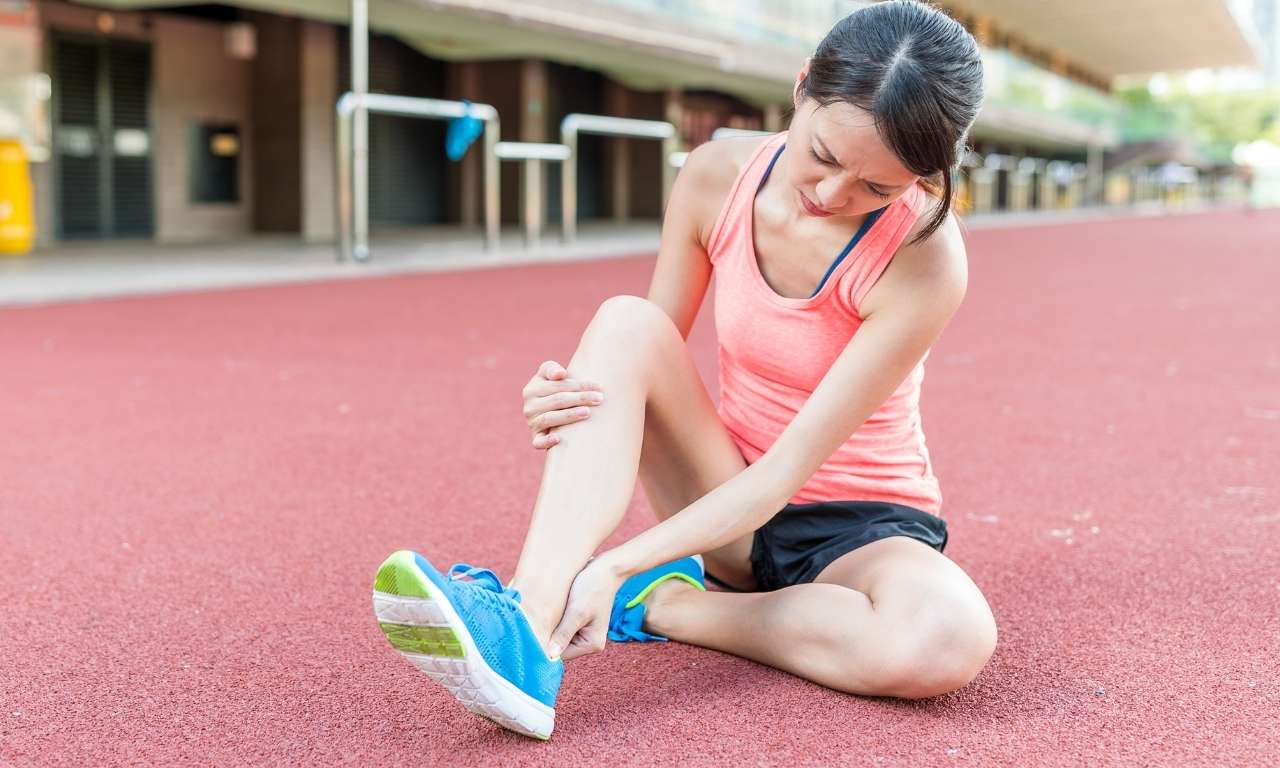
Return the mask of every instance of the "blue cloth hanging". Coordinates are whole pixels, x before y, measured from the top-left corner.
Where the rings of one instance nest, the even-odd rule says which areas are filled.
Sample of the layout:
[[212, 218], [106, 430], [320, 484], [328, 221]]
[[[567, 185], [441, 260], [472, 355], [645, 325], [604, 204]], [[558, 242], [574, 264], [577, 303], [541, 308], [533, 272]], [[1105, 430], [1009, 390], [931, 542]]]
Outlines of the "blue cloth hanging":
[[463, 116], [448, 120], [445, 142], [446, 153], [451, 161], [460, 161], [472, 143], [484, 132], [484, 122], [470, 114], [471, 101], [463, 100], [464, 108]]

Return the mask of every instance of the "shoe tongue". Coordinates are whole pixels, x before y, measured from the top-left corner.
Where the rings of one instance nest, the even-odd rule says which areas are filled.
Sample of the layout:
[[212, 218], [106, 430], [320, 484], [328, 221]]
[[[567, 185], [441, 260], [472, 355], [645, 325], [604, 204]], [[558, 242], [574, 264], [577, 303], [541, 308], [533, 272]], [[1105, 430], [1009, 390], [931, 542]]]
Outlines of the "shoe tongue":
[[496, 595], [505, 597], [517, 603], [521, 603], [521, 597], [519, 591], [513, 588], [505, 587], [494, 573], [487, 570], [473, 576], [469, 583], [471, 583]]
[[471, 583], [494, 592], [503, 592], [504, 588], [496, 574], [490, 569], [475, 567], [460, 563], [453, 566], [450, 570], [450, 577], [456, 580], [466, 580]]
[[475, 567], [460, 563], [453, 566], [450, 570], [450, 577], [456, 580], [463, 580], [467, 583], [473, 584], [493, 593], [507, 597], [517, 603], [521, 603], [521, 595], [517, 589], [504, 586], [498, 576], [491, 569]]

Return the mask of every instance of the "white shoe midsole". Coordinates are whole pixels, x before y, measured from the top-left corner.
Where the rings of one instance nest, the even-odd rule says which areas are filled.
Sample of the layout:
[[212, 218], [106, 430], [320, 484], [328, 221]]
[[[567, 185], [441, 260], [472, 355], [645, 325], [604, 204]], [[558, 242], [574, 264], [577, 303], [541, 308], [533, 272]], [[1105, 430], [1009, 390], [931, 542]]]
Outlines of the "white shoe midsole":
[[378, 622], [418, 626], [446, 626], [452, 629], [466, 650], [463, 658], [435, 656], [400, 650], [401, 655], [429, 677], [447, 688], [470, 710], [489, 718], [512, 730], [540, 738], [549, 738], [554, 726], [554, 709], [531, 697], [490, 667], [479, 651], [465, 625], [447, 600], [395, 595], [373, 591], [373, 605]]

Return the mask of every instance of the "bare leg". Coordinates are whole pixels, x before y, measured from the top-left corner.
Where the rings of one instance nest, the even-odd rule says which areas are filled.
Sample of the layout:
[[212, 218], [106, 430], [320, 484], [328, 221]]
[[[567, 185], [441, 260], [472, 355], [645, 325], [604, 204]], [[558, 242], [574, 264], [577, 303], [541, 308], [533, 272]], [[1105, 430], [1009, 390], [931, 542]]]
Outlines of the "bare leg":
[[[561, 618], [572, 579], [623, 517], [639, 473], [658, 518], [667, 518], [742, 470], [746, 465], [719, 419], [677, 330], [660, 308], [636, 297], [617, 297], [605, 302], [587, 329], [569, 366], [570, 373], [600, 382], [607, 398], [588, 420], [559, 428], [562, 442], [548, 452], [543, 479], [513, 583], [522, 592], [525, 607], [543, 644]], [[646, 602], [646, 628], [673, 639], [727, 652], [774, 666], [838, 690], [859, 694], [916, 697], [936, 695], [963, 686], [983, 667], [995, 644], [995, 626], [985, 599], [961, 569], [944, 556], [915, 541], [898, 537], [871, 544], [843, 557], [823, 571], [818, 582], [768, 593], [736, 594], [697, 591], [678, 581], [664, 583]], [[747, 590], [754, 586], [749, 564], [750, 536], [704, 555], [711, 574]]]
[[[544, 645], [561, 618], [572, 581], [605, 538], [618, 526], [632, 497], [642, 459], [642, 444], [682, 440], [701, 459], [684, 465], [670, 463], [673, 453], [644, 448], [645, 462], [668, 461], [662, 468], [673, 487], [711, 484], [707, 491], [745, 466], [719, 420], [679, 332], [661, 308], [641, 298], [621, 296], [606, 301], [589, 324], [567, 369], [574, 375], [599, 382], [606, 402], [594, 408], [589, 419], [558, 428], [561, 442], [548, 451], [542, 481], [512, 585], [521, 591], [525, 610]], [[734, 555], [741, 559], [742, 544], [735, 542]], [[707, 457], [718, 457], [718, 464], [708, 465]], [[722, 557], [711, 552], [712, 561]]]
[[939, 695], [964, 686], [984, 667], [996, 644], [995, 624], [984, 598], [962, 570], [943, 555], [909, 538], [897, 537], [877, 541], [839, 559], [820, 574], [820, 581], [771, 592], [745, 594], [701, 592], [675, 579], [660, 586], [646, 602], [645, 629], [683, 642], [719, 650], [779, 668], [836, 690], [865, 695], [916, 698]]

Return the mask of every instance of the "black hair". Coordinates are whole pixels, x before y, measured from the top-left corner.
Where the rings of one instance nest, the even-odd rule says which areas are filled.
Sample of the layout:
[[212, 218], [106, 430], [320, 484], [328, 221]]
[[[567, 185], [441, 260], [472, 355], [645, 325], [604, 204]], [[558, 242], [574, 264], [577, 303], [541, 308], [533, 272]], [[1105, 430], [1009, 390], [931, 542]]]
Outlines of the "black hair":
[[979, 48], [973, 36], [959, 23], [936, 8], [915, 0], [886, 0], [855, 11], [836, 23], [819, 45], [810, 60], [809, 72], [798, 91], [803, 97], [815, 99], [821, 107], [846, 102], [873, 115], [880, 137], [910, 172], [925, 179], [942, 203], [913, 242], [925, 239], [945, 221], [953, 201], [952, 173], [961, 158], [968, 132], [983, 101], [983, 72]]

